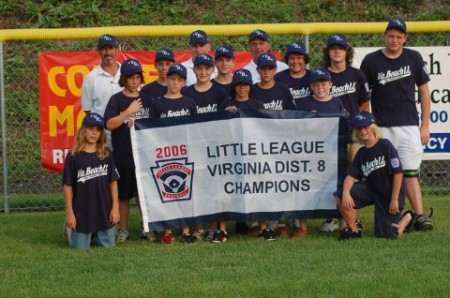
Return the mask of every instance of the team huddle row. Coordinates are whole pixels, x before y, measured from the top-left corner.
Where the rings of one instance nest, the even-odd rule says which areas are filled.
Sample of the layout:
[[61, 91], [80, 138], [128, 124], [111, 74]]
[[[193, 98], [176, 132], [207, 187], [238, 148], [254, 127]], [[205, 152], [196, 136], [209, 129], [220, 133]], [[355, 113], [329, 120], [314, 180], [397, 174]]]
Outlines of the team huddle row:
[[[361, 232], [356, 225], [356, 209], [375, 204], [375, 236], [394, 239], [413, 227], [419, 230], [432, 230], [432, 221], [423, 212], [420, 186], [417, 178], [421, 161], [422, 144], [428, 142], [430, 102], [428, 83], [429, 79], [422, 57], [416, 52], [402, 47], [406, 39], [406, 24], [400, 20], [390, 20], [385, 32], [385, 47], [366, 56], [359, 70], [351, 66], [354, 52], [345, 35], [339, 34], [330, 35], [323, 53], [324, 68], [308, 70], [309, 55], [304, 45], [296, 42], [289, 44], [281, 62], [270, 53], [270, 39], [266, 32], [258, 29], [250, 33], [247, 43], [253, 59], [246, 67], [234, 71], [234, 53], [232, 47], [225, 45], [218, 47], [213, 58], [209, 54], [211, 47], [207, 34], [200, 30], [194, 31], [188, 40], [193, 58], [181, 63], [176, 63], [173, 52], [164, 48], [157, 51], [155, 59], [159, 79], [144, 86], [142, 67], [137, 59], [129, 59], [120, 64], [115, 59], [118, 51], [116, 39], [110, 35], [102, 35], [98, 41], [98, 51], [103, 62], [84, 79], [82, 91], [82, 107], [87, 115], [78, 133], [76, 144], [66, 158], [63, 181], [66, 204], [68, 241], [75, 248], [90, 248], [92, 233], [96, 233], [98, 243], [105, 248], [128, 240], [129, 200], [134, 197], [138, 203], [135, 169], [131, 146], [130, 129], [136, 119], [147, 118], [153, 119], [182, 116], [221, 111], [233, 111], [247, 109], [267, 109], [276, 110], [295, 109], [320, 113], [347, 112], [351, 120], [350, 126], [357, 141], [348, 139], [348, 160], [352, 162], [343, 189], [336, 192], [337, 206], [343, 218], [338, 221], [326, 218], [323, 226], [341, 230], [340, 239], [361, 238]], [[258, 237], [268, 240], [275, 240], [277, 235], [302, 238], [307, 236], [307, 219], [297, 219], [290, 232], [286, 222], [273, 222], [261, 221], [252, 225]], [[212, 222], [209, 226], [181, 227], [181, 242], [192, 243], [203, 237], [214, 243], [227, 241], [227, 222]], [[420, 126], [414, 96], [414, 86], [418, 86], [423, 117]], [[408, 73], [379, 82], [385, 73], [394, 73], [399, 69], [408, 69]], [[175, 239], [171, 230], [165, 230], [160, 240], [165, 244], [171, 244]], [[78, 177], [78, 173], [86, 173], [86, 168], [95, 168], [104, 174]], [[141, 237], [151, 241], [156, 240], [155, 232], [143, 230]], [[401, 216], [406, 192], [412, 209]], [[385, 160], [384, 165], [368, 169], [373, 160]], [[113, 155], [107, 147], [107, 140], [111, 140], [108, 146], [114, 148]], [[105, 128], [112, 133], [107, 138]]]

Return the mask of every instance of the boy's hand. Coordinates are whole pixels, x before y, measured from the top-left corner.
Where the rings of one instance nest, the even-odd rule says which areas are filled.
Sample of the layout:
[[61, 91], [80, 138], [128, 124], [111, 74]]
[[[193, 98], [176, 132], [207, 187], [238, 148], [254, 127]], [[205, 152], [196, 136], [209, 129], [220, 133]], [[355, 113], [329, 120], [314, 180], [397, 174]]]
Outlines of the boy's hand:
[[71, 213], [66, 215], [66, 226], [71, 229], [74, 230], [76, 230], [76, 226], [77, 224], [75, 216], [73, 213]]
[[395, 215], [399, 213], [400, 212], [399, 207], [398, 200], [394, 200], [392, 198], [390, 204], [389, 209], [389, 213], [393, 215]]
[[139, 111], [142, 109], [143, 105], [140, 98], [139, 98], [135, 100], [134, 100], [127, 109], [129, 115], [130, 115]]
[[110, 213], [110, 221], [112, 224], [116, 224], [118, 223], [120, 218], [119, 211], [114, 208], [113, 208]]
[[227, 111], [236, 112], [237, 111], [237, 107], [235, 106], [229, 106], [224, 109]]
[[354, 209], [355, 206], [353, 198], [348, 194], [349, 195], [344, 194], [342, 200], [342, 205], [345, 209], [349, 211], [353, 209]]

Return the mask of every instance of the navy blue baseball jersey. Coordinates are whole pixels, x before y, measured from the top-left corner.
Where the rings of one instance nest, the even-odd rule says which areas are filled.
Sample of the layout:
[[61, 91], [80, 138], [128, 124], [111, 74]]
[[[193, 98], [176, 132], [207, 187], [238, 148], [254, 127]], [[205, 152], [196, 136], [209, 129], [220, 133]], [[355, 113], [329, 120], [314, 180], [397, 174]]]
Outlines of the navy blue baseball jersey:
[[159, 83], [156, 81], [155, 81], [144, 86], [143, 86], [140, 92], [143, 93], [147, 94], [151, 97], [149, 98], [155, 98], [163, 96], [166, 94], [167, 94], [167, 86], [164, 86]]
[[420, 54], [416, 51], [404, 48], [401, 55], [397, 58], [393, 59], [387, 57], [379, 50], [369, 54], [364, 58], [361, 65], [361, 69], [365, 74], [371, 90], [371, 101], [372, 111], [376, 119], [379, 126], [390, 127], [398, 126], [419, 125], [418, 113], [415, 102], [415, 85], [420, 86], [428, 82], [430, 79], [423, 60]]
[[228, 107], [231, 106], [236, 106], [237, 109], [244, 110], [265, 109], [263, 103], [257, 99], [251, 98], [245, 101], [238, 101], [235, 99], [230, 98], [225, 100], [222, 104], [219, 109], [223, 111], [224, 110]]
[[[390, 204], [393, 185], [393, 175], [397, 173], [403, 173], [403, 171], [397, 151], [389, 140], [385, 139], [379, 139], [379, 141], [373, 146], [369, 148], [365, 147], [361, 147], [356, 154], [356, 155], [349, 170], [349, 175], [358, 180], [367, 182], [372, 191], [376, 193], [378, 198], [386, 203], [388, 209]], [[403, 210], [403, 206], [405, 197], [405, 189], [403, 183], [399, 196], [399, 208]]]
[[[148, 118], [150, 117], [150, 109], [152, 105], [152, 99], [146, 94], [142, 93], [136, 97], [129, 97], [123, 94], [123, 92], [120, 92], [113, 95], [109, 101], [105, 111], [104, 119], [106, 124], [111, 118], [116, 117], [127, 109], [133, 101], [140, 98], [143, 105], [143, 108], [138, 112], [129, 116], [134, 120]], [[114, 150], [114, 157], [116, 165], [120, 169], [135, 169], [134, 159], [133, 159], [130, 133], [130, 129], [126, 123], [123, 124], [111, 132], [111, 137]]]
[[200, 92], [196, 89], [194, 84], [182, 90], [182, 94], [194, 99], [196, 106], [197, 114], [207, 113], [212, 112], [217, 112], [221, 104], [227, 97], [224, 91], [219, 87], [213, 84], [209, 90], [202, 92]]
[[77, 231], [83, 233], [90, 233], [107, 230], [112, 227], [110, 220], [110, 214], [112, 207], [112, 197], [110, 189], [110, 183], [115, 180], [120, 179], [111, 152], [107, 158], [100, 160], [97, 153], [89, 153], [82, 151], [73, 155], [69, 152], [65, 160], [63, 176], [63, 184], [72, 186], [73, 196], [72, 205], [77, 223]]
[[308, 97], [301, 99], [297, 107], [298, 110], [313, 112], [322, 113], [331, 113], [342, 112], [345, 110], [341, 100], [337, 97], [333, 97], [327, 101], [320, 101], [316, 100], [313, 96], [308, 96]]
[[196, 106], [194, 101], [192, 98], [185, 96], [175, 99], [169, 99], [164, 96], [158, 98], [154, 100], [151, 108], [150, 113], [151, 118], [157, 119], [162, 118], [168, 118], [173, 117], [195, 115], [196, 113]]
[[295, 110], [296, 108], [291, 92], [289, 90], [288, 86], [282, 83], [275, 81], [275, 85], [269, 89], [265, 89], [261, 88], [257, 83], [253, 85], [252, 93], [252, 97], [257, 99], [263, 103], [266, 110]]
[[290, 70], [288, 69], [275, 74], [275, 80], [284, 84], [288, 85], [290, 91], [293, 97], [295, 103], [296, 105], [299, 101], [301, 99], [311, 95], [312, 93], [310, 86], [310, 81], [311, 71], [307, 69], [305, 75], [301, 78], [293, 78], [290, 74]]
[[232, 83], [226, 84], [222, 84], [213, 79], [213, 80], [210, 81], [215, 85], [219, 87], [224, 91], [227, 96], [227, 98], [229, 98], [231, 94], [232, 90]]
[[359, 111], [359, 106], [364, 103], [370, 100], [370, 96], [367, 81], [364, 74], [361, 70], [352, 67], [348, 67], [345, 71], [338, 73], [333, 72], [328, 69], [330, 74], [332, 83], [332, 87], [330, 93], [334, 97], [339, 97], [341, 100], [347, 112], [349, 112], [350, 117], [353, 118]]

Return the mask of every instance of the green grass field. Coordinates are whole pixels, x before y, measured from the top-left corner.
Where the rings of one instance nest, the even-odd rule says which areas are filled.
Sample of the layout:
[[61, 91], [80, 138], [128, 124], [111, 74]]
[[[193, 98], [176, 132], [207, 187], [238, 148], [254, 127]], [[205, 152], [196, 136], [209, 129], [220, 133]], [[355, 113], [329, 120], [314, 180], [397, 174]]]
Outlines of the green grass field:
[[170, 247], [138, 239], [140, 218], [135, 208], [132, 212], [131, 240], [112, 249], [93, 248], [88, 251], [76, 251], [68, 248], [63, 237], [64, 211], [0, 214], [0, 297], [107, 297], [317, 297], [447, 297], [450, 290], [450, 258], [449, 254], [450, 234], [450, 202], [448, 197], [435, 197], [426, 197], [425, 207], [434, 207], [435, 229], [431, 232], [414, 232], [396, 241], [377, 239], [373, 238], [373, 209], [365, 208], [359, 215], [364, 224], [363, 239], [344, 242], [337, 241], [337, 233], [325, 234], [318, 232], [321, 220], [309, 220], [309, 237], [300, 240], [282, 239], [270, 242], [234, 234], [230, 224], [230, 241], [220, 244], [211, 244], [203, 241], [190, 246], [177, 242]]

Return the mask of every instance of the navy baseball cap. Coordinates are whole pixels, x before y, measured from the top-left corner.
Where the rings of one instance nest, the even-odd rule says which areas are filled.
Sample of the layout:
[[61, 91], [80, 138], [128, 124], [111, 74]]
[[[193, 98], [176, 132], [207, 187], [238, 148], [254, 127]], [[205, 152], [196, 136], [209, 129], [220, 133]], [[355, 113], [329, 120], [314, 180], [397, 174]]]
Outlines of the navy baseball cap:
[[100, 49], [105, 46], [117, 47], [118, 45], [115, 37], [111, 35], [107, 34], [104, 34], [98, 39], [98, 43], [97, 48]]
[[302, 55], [307, 55], [307, 51], [305, 46], [303, 43], [293, 42], [292, 43], [288, 45], [286, 52], [285, 57], [292, 53], [296, 53]]
[[137, 73], [142, 73], [142, 67], [139, 61], [135, 59], [126, 59], [122, 64], [120, 69], [121, 75], [130, 76]]
[[328, 71], [329, 70], [327, 70], [323, 68], [316, 68], [318, 69], [314, 69], [311, 74], [310, 82], [312, 82], [320, 80], [324, 80], [331, 81], [331, 77]]
[[189, 39], [189, 44], [192, 45], [201, 44], [203, 45], [209, 43], [209, 39], [207, 33], [201, 30], [197, 30], [193, 32], [192, 32]]
[[233, 88], [236, 84], [247, 84], [251, 86], [253, 85], [253, 83], [252, 76], [250, 71], [246, 69], [240, 69], [235, 72], [234, 71], [232, 83]]
[[266, 53], [261, 55], [260, 55], [257, 60], [257, 67], [260, 68], [264, 67], [265, 66], [277, 67], [277, 62], [275, 57], [270, 53]]
[[194, 66], [194, 67], [199, 65], [201, 64], [205, 64], [212, 67], [214, 66], [214, 61], [212, 57], [210, 55], [206, 54], [200, 54], [195, 57], [193, 62]]
[[185, 67], [183, 65], [179, 64], [172, 64], [169, 69], [167, 73], [167, 76], [172, 75], [170, 74], [176, 73], [183, 77], [186, 81], [187, 75], [187, 71]]
[[400, 19], [393, 19], [391, 20], [390, 20], [385, 31], [389, 30], [390, 29], [397, 29], [401, 31], [406, 34], [407, 33], [407, 29], [406, 25], [404, 21]]
[[175, 62], [175, 60], [173, 52], [171, 49], [164, 48], [160, 48], [157, 52], [155, 57], [155, 61], [161, 60], [162, 59], [166, 59]]
[[104, 126], [104, 121], [103, 117], [99, 114], [95, 113], [88, 113], [90, 114], [86, 115], [84, 119], [83, 118], [82, 126], [86, 127], [87, 126]]
[[253, 39], [258, 38], [268, 42], [270, 42], [270, 41], [269, 37], [265, 31], [258, 29], [257, 29], [250, 33], [250, 34], [248, 38], [248, 42], [252, 41]]
[[215, 52], [215, 58], [217, 58], [221, 56], [225, 56], [230, 58], [234, 58], [234, 51], [232, 47], [231, 46], [221, 45]]
[[330, 36], [329, 35], [327, 46], [335, 45], [336, 44], [346, 48], [348, 47], [348, 41], [345, 35], [341, 34], [334, 34]]
[[369, 112], [360, 112], [353, 118], [352, 125], [354, 128], [367, 127], [375, 123], [375, 117]]

